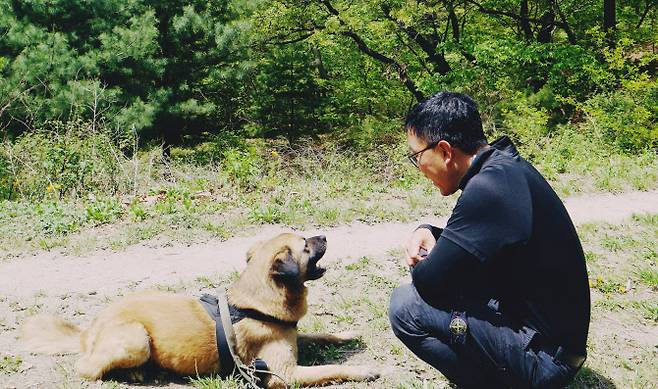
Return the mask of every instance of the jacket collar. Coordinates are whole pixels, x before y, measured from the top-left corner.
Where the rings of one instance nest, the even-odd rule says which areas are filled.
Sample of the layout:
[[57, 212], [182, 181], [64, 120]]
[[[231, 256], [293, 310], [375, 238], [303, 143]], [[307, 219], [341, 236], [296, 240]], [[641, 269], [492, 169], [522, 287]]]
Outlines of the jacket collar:
[[487, 146], [478, 151], [471, 163], [471, 165], [459, 183], [459, 189], [463, 190], [472, 177], [478, 173], [481, 169], [483, 164], [487, 161], [492, 154], [497, 151], [507, 154], [513, 157], [518, 157], [519, 153], [509, 137], [504, 135], [492, 142]]

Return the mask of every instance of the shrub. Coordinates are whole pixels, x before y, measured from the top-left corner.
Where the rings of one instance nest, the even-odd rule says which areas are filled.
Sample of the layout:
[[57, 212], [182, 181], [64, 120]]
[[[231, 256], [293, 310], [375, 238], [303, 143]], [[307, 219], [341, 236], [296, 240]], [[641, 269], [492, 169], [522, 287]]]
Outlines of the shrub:
[[402, 129], [403, 123], [401, 120], [385, 118], [381, 118], [373, 116], [366, 116], [356, 125], [351, 127], [347, 133], [347, 140], [358, 149], [369, 149], [378, 144], [393, 144], [398, 142], [405, 133]]
[[117, 219], [124, 213], [120, 202], [114, 199], [93, 199], [86, 207], [86, 211], [88, 220], [96, 224], [102, 224], [111, 222]]
[[222, 166], [225, 173], [241, 186], [246, 187], [252, 187], [256, 185], [256, 181], [259, 177], [259, 173], [263, 171], [264, 161], [255, 148], [249, 146], [245, 149], [237, 148], [229, 148], [222, 152], [223, 157]]
[[606, 142], [615, 146], [622, 151], [636, 153], [643, 150], [658, 148], [658, 83], [637, 81], [628, 83], [626, 87], [613, 92], [596, 95], [584, 103], [582, 107], [588, 121], [588, 126], [604, 135]]
[[10, 187], [22, 196], [38, 199], [54, 196], [61, 199], [66, 195], [77, 197], [88, 193], [105, 194], [114, 194], [122, 187], [131, 186], [122, 165], [127, 160], [118, 145], [124, 142], [107, 130], [97, 127], [93, 128], [84, 122], [73, 121], [65, 123], [53, 122], [46, 127], [21, 135], [14, 144], [5, 143], [6, 155], [8, 149], [14, 157], [9, 165], [11, 169], [4, 168], [4, 175], [0, 170], [0, 176], [7, 188], [7, 181], [14, 184]]
[[521, 100], [515, 107], [502, 110], [503, 122], [507, 133], [518, 143], [522, 145], [531, 145], [535, 143], [544, 136], [545, 136], [548, 130], [547, 125], [549, 117], [545, 110], [536, 108], [527, 104], [527, 100]]
[[60, 202], [48, 202], [37, 204], [35, 209], [37, 217], [37, 221], [39, 228], [44, 235], [65, 235], [76, 231], [84, 224], [86, 217], [83, 210], [81, 210], [72, 205]]
[[228, 150], [237, 148], [241, 149], [245, 147], [245, 143], [243, 139], [239, 137], [235, 134], [230, 132], [223, 132], [214, 136], [204, 132], [204, 141], [197, 144], [192, 147], [186, 148], [177, 147], [172, 149], [171, 156], [173, 161], [187, 163], [197, 165], [204, 165], [221, 162], [224, 158], [224, 153]]
[[[0, 149], [0, 199], [11, 199], [13, 196], [13, 190], [14, 180], [13, 175], [11, 169], [11, 162], [5, 146]], [[1, 145], [3, 146], [8, 145], [8, 143]]]

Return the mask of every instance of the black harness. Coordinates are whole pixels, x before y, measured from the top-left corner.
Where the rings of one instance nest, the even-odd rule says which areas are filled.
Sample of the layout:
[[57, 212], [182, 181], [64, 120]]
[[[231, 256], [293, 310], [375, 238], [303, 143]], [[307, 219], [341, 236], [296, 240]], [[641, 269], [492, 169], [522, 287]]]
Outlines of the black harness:
[[268, 322], [285, 326], [292, 327], [297, 327], [297, 321], [286, 321], [263, 313], [259, 311], [254, 309], [244, 308], [239, 308], [233, 305], [229, 305], [229, 310], [232, 324], [234, 324], [245, 318], [248, 318], [260, 321]]
[[[220, 376], [226, 377], [234, 373], [236, 366], [244, 378], [247, 378], [242, 369], [244, 366], [232, 350], [232, 345], [235, 341], [232, 337], [233, 332], [231, 327], [228, 331], [224, 326], [228, 325], [228, 321], [222, 321], [221, 308], [220, 300], [215, 296], [209, 294], [205, 294], [199, 299], [203, 306], [216, 323], [215, 330], [216, 330], [217, 348], [220, 361]], [[272, 323], [289, 327], [297, 327], [297, 321], [286, 321], [266, 314], [254, 309], [240, 308], [233, 305], [228, 305], [228, 314], [230, 317], [230, 326], [245, 318]], [[254, 372], [260, 383], [263, 383], [265, 376], [270, 372], [266, 362], [257, 357], [247, 368]], [[226, 300], [221, 303], [226, 304]]]

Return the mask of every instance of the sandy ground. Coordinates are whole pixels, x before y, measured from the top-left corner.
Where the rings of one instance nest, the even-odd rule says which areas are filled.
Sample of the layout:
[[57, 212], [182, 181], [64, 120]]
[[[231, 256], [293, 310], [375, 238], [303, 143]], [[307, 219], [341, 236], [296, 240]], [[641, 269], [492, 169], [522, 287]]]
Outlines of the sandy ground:
[[[24, 317], [37, 311], [56, 313], [84, 323], [109, 300], [130, 290], [188, 282], [210, 274], [228, 274], [244, 267], [245, 252], [253, 243], [289, 229], [277, 226], [266, 226], [250, 237], [236, 237], [224, 242], [212, 242], [190, 246], [182, 245], [154, 248], [141, 244], [119, 252], [101, 251], [78, 257], [46, 252], [30, 257], [23, 257], [0, 263], [0, 355], [19, 355], [24, 361], [21, 373], [0, 376], [0, 388], [45, 388], [61, 386], [61, 382], [69, 379], [74, 373], [68, 370], [70, 366], [53, 362], [52, 358], [33, 356], [21, 349], [16, 340], [18, 334], [17, 327]], [[428, 218], [411, 223], [353, 224], [326, 230], [298, 231], [305, 236], [323, 234], [327, 236], [328, 250], [323, 260], [324, 264], [353, 262], [364, 256], [377, 257], [400, 249], [408, 235], [418, 224], [428, 222], [440, 226], [445, 224], [446, 218]], [[635, 213], [658, 213], [658, 191], [625, 193], [620, 195], [602, 194], [570, 198], [564, 201], [575, 224], [603, 221], [614, 223], [619, 222]], [[171, 388], [178, 385], [171, 382]]]

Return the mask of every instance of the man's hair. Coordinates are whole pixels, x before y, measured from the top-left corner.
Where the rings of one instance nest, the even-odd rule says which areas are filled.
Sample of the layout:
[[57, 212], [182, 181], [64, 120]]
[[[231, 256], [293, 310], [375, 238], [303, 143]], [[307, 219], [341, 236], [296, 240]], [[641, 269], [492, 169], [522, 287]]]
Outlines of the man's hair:
[[444, 139], [452, 146], [457, 147], [466, 153], [473, 154], [482, 146], [487, 143], [482, 127], [481, 119], [475, 102], [469, 96], [459, 93], [442, 91], [435, 94], [413, 107], [406, 117], [405, 128], [419, 138], [430, 144]]

